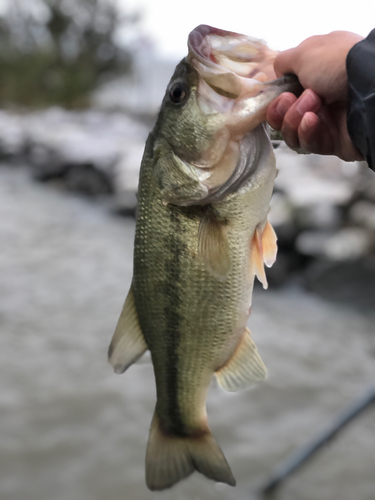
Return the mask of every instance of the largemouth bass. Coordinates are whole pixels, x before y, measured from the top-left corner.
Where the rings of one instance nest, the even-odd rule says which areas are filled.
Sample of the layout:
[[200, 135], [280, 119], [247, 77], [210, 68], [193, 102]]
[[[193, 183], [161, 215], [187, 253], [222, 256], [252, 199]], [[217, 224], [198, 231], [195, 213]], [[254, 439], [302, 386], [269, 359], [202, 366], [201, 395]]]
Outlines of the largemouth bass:
[[276, 54], [262, 41], [202, 25], [190, 33], [188, 41], [189, 54], [178, 65], [169, 83], [156, 124], [147, 141], [140, 172], [132, 284], [109, 349], [109, 360], [117, 373], [122, 373], [148, 349], [151, 353], [156, 382], [157, 400], [146, 453], [146, 484], [152, 490], [166, 489], [196, 470], [213, 480], [236, 485], [228, 463], [207, 425], [206, 396], [213, 373], [222, 389], [233, 391], [247, 387], [265, 378], [266, 370], [247, 327], [255, 275], [267, 287], [264, 265], [271, 266], [276, 258], [276, 236], [267, 218], [276, 171], [273, 149], [263, 122], [268, 104], [283, 91], [296, 91], [296, 78], [286, 77], [273, 81], [272, 64]]

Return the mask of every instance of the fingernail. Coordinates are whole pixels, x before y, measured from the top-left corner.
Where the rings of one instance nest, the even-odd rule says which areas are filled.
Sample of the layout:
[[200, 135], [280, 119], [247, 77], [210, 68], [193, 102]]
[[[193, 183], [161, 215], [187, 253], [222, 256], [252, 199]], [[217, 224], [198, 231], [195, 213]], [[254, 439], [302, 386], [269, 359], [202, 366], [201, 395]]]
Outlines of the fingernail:
[[302, 115], [306, 113], [308, 111], [315, 111], [319, 101], [318, 100], [317, 96], [313, 93], [308, 91], [305, 91], [303, 95], [300, 98], [297, 104], [296, 108], [297, 112], [301, 114]]

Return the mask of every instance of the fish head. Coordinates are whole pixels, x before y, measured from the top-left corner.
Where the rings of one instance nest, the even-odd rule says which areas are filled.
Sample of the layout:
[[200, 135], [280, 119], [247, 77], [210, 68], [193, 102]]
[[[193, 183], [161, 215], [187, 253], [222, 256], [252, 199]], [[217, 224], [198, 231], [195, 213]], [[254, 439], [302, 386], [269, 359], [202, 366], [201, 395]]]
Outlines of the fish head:
[[254, 172], [256, 155], [255, 149], [260, 148], [259, 137], [270, 142], [262, 125], [263, 133], [256, 132], [257, 141], [251, 140], [251, 134], [265, 120], [266, 110], [270, 102], [284, 91], [295, 91], [300, 88], [297, 77], [287, 76], [276, 80], [272, 64], [278, 52], [269, 49], [264, 41], [202, 25], [191, 31], [188, 40], [188, 55], [177, 67], [168, 85], [156, 126], [159, 138], [156, 142], [157, 158], [165, 158], [157, 163], [156, 174], [162, 189], [162, 195], [165, 202], [184, 206], [210, 203], [220, 200], [243, 185]]

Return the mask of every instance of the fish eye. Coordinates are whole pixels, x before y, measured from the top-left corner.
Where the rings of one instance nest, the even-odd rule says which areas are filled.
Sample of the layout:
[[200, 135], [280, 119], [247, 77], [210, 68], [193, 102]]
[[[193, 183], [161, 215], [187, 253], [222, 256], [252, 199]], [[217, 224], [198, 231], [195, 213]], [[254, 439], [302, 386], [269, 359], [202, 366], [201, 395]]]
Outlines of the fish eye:
[[183, 102], [186, 98], [188, 94], [186, 85], [182, 82], [175, 82], [171, 87], [169, 93], [170, 98], [173, 103], [178, 104]]

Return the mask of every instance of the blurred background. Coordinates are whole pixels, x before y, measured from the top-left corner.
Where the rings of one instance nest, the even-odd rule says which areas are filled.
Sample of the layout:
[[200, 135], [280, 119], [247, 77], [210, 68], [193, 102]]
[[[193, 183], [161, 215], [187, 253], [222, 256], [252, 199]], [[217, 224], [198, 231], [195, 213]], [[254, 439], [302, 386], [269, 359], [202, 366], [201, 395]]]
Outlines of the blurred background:
[[[279, 258], [268, 274], [270, 287], [267, 292], [256, 286], [249, 325], [269, 372], [268, 380], [253, 390], [228, 395], [213, 383], [208, 400], [209, 421], [238, 481], [236, 489], [215, 484], [196, 474], [169, 491], [151, 494], [144, 485], [144, 455], [155, 399], [152, 367], [147, 357], [121, 377], [114, 375], [106, 359], [107, 348], [131, 280], [138, 170], [146, 138], [155, 120], [165, 87], [177, 62], [185, 55], [187, 35], [196, 25], [204, 23], [262, 38], [275, 50], [295, 46], [307, 36], [342, 29], [366, 35], [375, 26], [372, 3], [359, 0], [348, 9], [340, 2], [271, 1], [262, 3], [233, 1], [227, 3], [137, 0], [1, 0], [0, 5], [0, 380], [0, 499], [5, 500], [47, 500], [224, 499], [259, 499], [259, 489], [280, 461], [328, 427], [338, 414], [375, 384], [375, 176], [364, 163], [344, 163], [336, 158], [297, 154], [282, 145], [276, 151], [279, 171], [270, 216], [279, 238]], [[272, 498], [279, 500], [373, 500], [375, 496], [375, 413], [373, 407], [359, 417], [302, 469], [281, 485]]]

